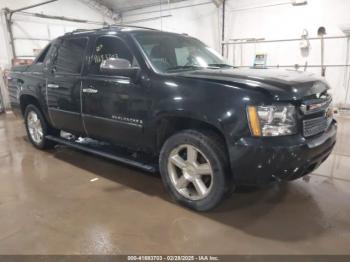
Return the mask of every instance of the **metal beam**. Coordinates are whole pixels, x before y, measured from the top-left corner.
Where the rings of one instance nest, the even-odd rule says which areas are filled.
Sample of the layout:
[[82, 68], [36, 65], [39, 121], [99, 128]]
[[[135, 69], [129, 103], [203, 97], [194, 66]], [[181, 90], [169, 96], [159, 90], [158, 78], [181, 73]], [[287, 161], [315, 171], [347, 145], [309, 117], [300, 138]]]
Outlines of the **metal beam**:
[[57, 2], [59, 0], [51, 0], [43, 2], [36, 4], [32, 5], [17, 9], [13, 10], [10, 11], [11, 16], [14, 13], [26, 10], [40, 6], [48, 4], [53, 2]]
[[288, 1], [278, 2], [266, 4], [250, 6], [246, 7], [239, 8], [235, 8], [230, 10], [232, 12], [237, 12], [250, 10], [257, 9], [272, 7], [286, 5], [297, 6], [301, 6], [307, 4], [307, 1], [303, 1], [303, 2], [298, 4], [296, 1], [290, 1], [290, 0]]
[[131, 24], [136, 23], [150, 21], [157, 20], [159, 19], [172, 17], [172, 15], [162, 15], [162, 16], [147, 18], [136, 20], [123, 22], [122, 25], [126, 24], [125, 25], [127, 26], [127, 24]]
[[[177, 6], [168, 8], [162, 9], [162, 12], [165, 12], [175, 10], [183, 9], [191, 7], [195, 7], [200, 6], [212, 4], [211, 0], [206, 2], [198, 3], [186, 5], [181, 6]], [[128, 17], [135, 16], [146, 15], [154, 13], [159, 13], [159, 10], [151, 10], [153, 11], [148, 11], [140, 12], [129, 14], [124, 14], [123, 17]]]
[[[226, 13], [226, 0], [223, 0], [222, 3], [222, 42], [226, 41], [225, 40], [225, 23], [226, 15], [225, 17]], [[224, 55], [224, 45], [222, 45], [222, 51], [221, 49], [222, 55], [223, 57]]]
[[188, 1], [190, 0], [159, 0], [157, 1], [153, 1], [155, 2], [150, 1], [150, 3], [135, 5], [130, 5], [126, 7], [122, 7], [118, 10], [122, 13], [123, 13], [140, 9], [143, 9], [157, 6], [165, 4], [171, 4]]
[[120, 13], [116, 12], [112, 9], [103, 4], [99, 1], [95, 0], [78, 0], [81, 2], [87, 5], [93, 9], [99, 12], [105, 16], [106, 16], [115, 22], [119, 20], [121, 17]]
[[[300, 38], [280, 39], [266, 40], [263, 38], [248, 38], [246, 39], [230, 39], [229, 41], [221, 43], [224, 45], [238, 45], [251, 44], [270, 43], [287, 42], [300, 41], [304, 39]], [[350, 39], [350, 36], [346, 36], [342, 35], [343, 36], [335, 36], [323, 37], [323, 39], [327, 40], [328, 39]], [[311, 37], [307, 39], [310, 41], [320, 40], [321, 38], [319, 37]]]
[[4, 11], [6, 26], [8, 34], [10, 39], [9, 38], [9, 42], [11, 49], [11, 60], [16, 57], [16, 52], [14, 42], [14, 40], [12, 28], [12, 18], [11, 11], [7, 8], [5, 8]]
[[26, 15], [35, 17], [40, 18], [49, 19], [66, 21], [70, 22], [81, 23], [93, 24], [100, 25], [105, 25], [105, 23], [97, 21], [94, 21], [82, 19], [72, 18], [73, 17], [57, 16], [49, 15], [38, 13], [22, 12], [18, 12], [18, 14]]
[[225, 0], [212, 0], [212, 2], [217, 6], [215, 7], [220, 7], [220, 5], [222, 5], [224, 1]]

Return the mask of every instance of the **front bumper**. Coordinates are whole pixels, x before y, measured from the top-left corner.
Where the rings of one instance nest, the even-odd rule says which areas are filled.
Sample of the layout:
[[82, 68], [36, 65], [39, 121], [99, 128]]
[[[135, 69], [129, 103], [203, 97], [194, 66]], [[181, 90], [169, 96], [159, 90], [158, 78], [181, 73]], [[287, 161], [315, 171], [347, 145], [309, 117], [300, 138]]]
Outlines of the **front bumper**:
[[267, 184], [275, 180], [293, 180], [301, 177], [311, 172], [327, 159], [335, 145], [336, 141], [337, 125], [334, 120], [327, 130], [320, 135], [307, 139], [300, 135], [269, 138], [253, 138], [255, 137], [242, 138], [235, 143], [229, 146], [229, 151], [231, 168], [235, 181], [236, 185], [262, 185]]

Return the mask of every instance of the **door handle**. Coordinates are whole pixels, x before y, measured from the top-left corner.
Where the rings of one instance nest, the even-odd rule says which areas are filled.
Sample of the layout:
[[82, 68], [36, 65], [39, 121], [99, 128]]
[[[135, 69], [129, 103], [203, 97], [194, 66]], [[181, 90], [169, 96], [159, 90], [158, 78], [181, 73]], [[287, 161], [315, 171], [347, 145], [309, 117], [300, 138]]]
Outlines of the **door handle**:
[[57, 89], [59, 88], [59, 85], [55, 84], [48, 84], [47, 86], [48, 88]]
[[85, 88], [82, 90], [84, 94], [85, 93], [89, 93], [94, 94], [98, 93], [98, 90], [90, 87], [89, 88]]

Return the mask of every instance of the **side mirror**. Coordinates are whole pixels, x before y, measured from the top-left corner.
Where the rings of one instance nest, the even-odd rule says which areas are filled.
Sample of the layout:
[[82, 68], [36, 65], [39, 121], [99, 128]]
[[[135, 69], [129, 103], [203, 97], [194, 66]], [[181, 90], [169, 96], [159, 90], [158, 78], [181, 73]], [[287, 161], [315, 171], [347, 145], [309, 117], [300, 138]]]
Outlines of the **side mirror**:
[[139, 70], [139, 68], [132, 67], [130, 62], [128, 60], [121, 58], [111, 58], [104, 60], [101, 62], [100, 69], [101, 72], [108, 75], [115, 75], [128, 77], [132, 77], [136, 75], [136, 74]]

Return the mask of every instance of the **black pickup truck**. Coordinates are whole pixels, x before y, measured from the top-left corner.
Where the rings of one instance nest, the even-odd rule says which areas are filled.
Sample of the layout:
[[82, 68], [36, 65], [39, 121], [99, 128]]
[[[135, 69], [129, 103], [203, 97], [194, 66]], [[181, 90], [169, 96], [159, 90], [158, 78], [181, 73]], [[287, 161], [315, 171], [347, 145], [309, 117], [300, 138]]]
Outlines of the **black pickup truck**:
[[203, 211], [213, 208], [236, 187], [242, 185], [263, 185], [274, 181], [293, 180], [312, 172], [329, 156], [335, 144], [337, 126], [332, 114], [332, 98], [328, 92], [329, 86], [324, 80], [305, 72], [263, 69], [237, 69], [227, 64], [219, 54], [198, 40], [189, 36], [142, 28], [115, 26], [94, 30], [78, 30], [58, 38], [48, 45], [30, 66], [14, 67], [9, 76], [9, 86], [12, 108], [23, 115], [29, 139], [36, 148], [44, 149], [60, 143], [153, 172], [160, 171], [165, 187], [176, 201], [192, 209]]

